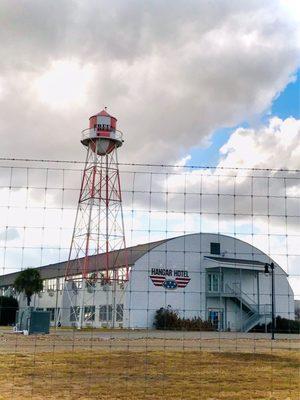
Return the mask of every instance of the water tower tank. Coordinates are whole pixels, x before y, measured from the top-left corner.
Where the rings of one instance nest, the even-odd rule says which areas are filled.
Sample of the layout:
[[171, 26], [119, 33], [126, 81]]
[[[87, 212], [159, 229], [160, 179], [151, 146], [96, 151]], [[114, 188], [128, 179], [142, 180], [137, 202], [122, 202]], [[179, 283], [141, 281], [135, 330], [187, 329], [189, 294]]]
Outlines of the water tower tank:
[[110, 153], [114, 148], [121, 146], [123, 142], [122, 137], [122, 133], [116, 129], [116, 125], [117, 119], [109, 114], [108, 114], [106, 110], [103, 110], [97, 114], [90, 117], [89, 120], [89, 128], [84, 130], [82, 133], [82, 138], [81, 142], [86, 146], [91, 146], [92, 150], [99, 155], [106, 155]]

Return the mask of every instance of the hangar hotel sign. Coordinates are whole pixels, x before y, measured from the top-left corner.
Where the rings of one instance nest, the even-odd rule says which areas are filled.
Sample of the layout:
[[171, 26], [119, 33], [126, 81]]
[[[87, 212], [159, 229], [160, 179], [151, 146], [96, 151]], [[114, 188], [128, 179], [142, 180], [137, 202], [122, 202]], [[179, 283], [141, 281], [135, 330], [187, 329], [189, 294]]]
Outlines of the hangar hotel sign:
[[190, 278], [188, 274], [188, 271], [176, 269], [154, 268], [152, 268], [150, 278], [155, 286], [160, 286], [166, 289], [172, 290], [178, 288], [185, 288], [189, 282]]

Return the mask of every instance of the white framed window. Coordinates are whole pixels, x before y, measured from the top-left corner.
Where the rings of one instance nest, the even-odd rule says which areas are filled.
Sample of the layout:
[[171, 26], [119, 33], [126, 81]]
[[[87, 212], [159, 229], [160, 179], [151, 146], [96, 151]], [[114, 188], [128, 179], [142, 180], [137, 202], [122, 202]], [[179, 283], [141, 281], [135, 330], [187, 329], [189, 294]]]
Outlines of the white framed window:
[[50, 321], [54, 321], [55, 319], [55, 308], [51, 308], [53, 307], [49, 308], [46, 308], [46, 311], [50, 312]]
[[95, 319], [95, 306], [85, 306], [84, 309], [84, 321], [94, 321]]
[[104, 322], [108, 321], [112, 321], [112, 305], [100, 305], [99, 310], [99, 321]]
[[79, 320], [80, 312], [80, 307], [78, 306], [72, 306], [74, 307], [70, 307], [70, 320], [71, 322], [75, 322]]
[[65, 279], [64, 277], [60, 277], [58, 281], [58, 288], [61, 292], [64, 288], [64, 283]]
[[46, 284], [47, 290], [49, 290], [56, 291], [57, 289], [57, 279], [55, 278], [51, 279], [46, 280]]
[[116, 311], [116, 321], [118, 322], [122, 322], [123, 320], [123, 308], [124, 308], [123, 304], [117, 304]]
[[215, 273], [209, 273], [207, 276], [208, 282], [207, 287], [209, 292], [219, 292], [220, 290], [220, 275]]

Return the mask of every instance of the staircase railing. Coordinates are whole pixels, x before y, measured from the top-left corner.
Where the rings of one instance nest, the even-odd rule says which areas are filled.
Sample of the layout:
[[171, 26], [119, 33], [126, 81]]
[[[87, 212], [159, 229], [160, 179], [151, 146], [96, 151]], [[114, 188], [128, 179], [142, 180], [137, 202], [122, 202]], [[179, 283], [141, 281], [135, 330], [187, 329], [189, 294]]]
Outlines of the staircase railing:
[[233, 295], [237, 298], [244, 304], [254, 313], [258, 313], [258, 305], [253, 298], [252, 298], [246, 293], [239, 288], [241, 287], [236, 288], [235, 286], [231, 287], [230, 285], [226, 283], [224, 293]]
[[261, 319], [261, 315], [258, 313], [254, 313], [248, 318], [242, 322], [242, 331], [246, 332], [252, 328], [259, 323], [260, 319]]
[[263, 317], [265, 322], [268, 320], [268, 323], [271, 319], [271, 304], [263, 304], [258, 307], [258, 312], [251, 315], [247, 314], [250, 316], [244, 320], [242, 324], [242, 330], [245, 332], [249, 331], [252, 328], [256, 325], [260, 323]]
[[[271, 313], [271, 304], [262, 304], [258, 305], [254, 298], [254, 297], [249, 296], [246, 292], [242, 291], [240, 285], [235, 283], [230, 284], [226, 283], [223, 288], [222, 294], [235, 298], [244, 306], [244, 310], [247, 314], [242, 323], [241, 324], [241, 331], [247, 332], [248, 331], [261, 321], [263, 316], [270, 317]], [[247, 312], [245, 308], [249, 310]]]

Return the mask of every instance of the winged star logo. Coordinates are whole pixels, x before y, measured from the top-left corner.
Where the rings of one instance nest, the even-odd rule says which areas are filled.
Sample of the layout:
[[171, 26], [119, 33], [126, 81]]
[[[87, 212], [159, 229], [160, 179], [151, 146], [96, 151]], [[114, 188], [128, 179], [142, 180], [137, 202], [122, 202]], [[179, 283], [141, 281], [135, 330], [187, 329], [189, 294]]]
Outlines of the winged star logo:
[[150, 275], [150, 278], [155, 286], [159, 286], [169, 290], [173, 290], [177, 288], [185, 288], [189, 282], [191, 278], [185, 277], [177, 277], [174, 279], [167, 279], [166, 276], [160, 275]]

